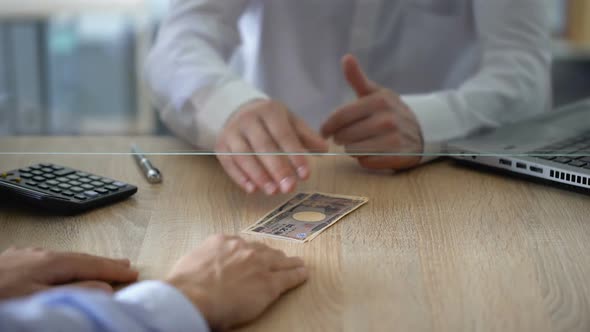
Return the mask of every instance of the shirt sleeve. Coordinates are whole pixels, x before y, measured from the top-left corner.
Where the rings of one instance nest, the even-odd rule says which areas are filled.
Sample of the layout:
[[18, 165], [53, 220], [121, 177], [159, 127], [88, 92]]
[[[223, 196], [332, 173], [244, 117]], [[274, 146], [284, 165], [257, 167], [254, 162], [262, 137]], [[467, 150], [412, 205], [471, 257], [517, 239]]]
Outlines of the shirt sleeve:
[[249, 2], [248, 0], [173, 0], [167, 17], [161, 26], [157, 40], [147, 59], [146, 66], [146, 76], [162, 120], [177, 134], [193, 144], [206, 149], [214, 148], [216, 137], [229, 117], [242, 105], [256, 99], [268, 99], [266, 95], [244, 80], [228, 66], [228, 62], [241, 41], [238, 25], [239, 19]]
[[145, 281], [127, 288], [112, 296], [104, 292], [67, 288], [40, 293], [32, 297], [5, 302], [0, 304], [0, 330], [8, 332], [13, 331], [98, 331], [114, 332], [155, 331], [190, 331], [205, 332], [210, 330], [202, 316], [190, 301], [175, 288], [165, 283], [157, 281]]
[[551, 63], [549, 13], [546, 2], [535, 0], [474, 0], [475, 22], [480, 43], [477, 47], [481, 57], [477, 73], [455, 90], [421, 95], [409, 95], [401, 97], [414, 112], [422, 129], [425, 146], [423, 162], [433, 159], [432, 154], [439, 154], [443, 143], [454, 138], [463, 137], [482, 129], [496, 127], [523, 119], [548, 110], [551, 104], [550, 91], [550, 69]]

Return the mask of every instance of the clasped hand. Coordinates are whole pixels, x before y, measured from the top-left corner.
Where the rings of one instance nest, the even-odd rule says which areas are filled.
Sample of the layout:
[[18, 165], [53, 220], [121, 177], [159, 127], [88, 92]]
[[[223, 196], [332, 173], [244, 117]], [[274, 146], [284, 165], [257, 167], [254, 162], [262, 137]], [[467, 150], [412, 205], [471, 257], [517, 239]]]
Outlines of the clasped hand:
[[[249, 242], [237, 236], [214, 235], [210, 237], [197, 248], [183, 257], [177, 262], [164, 281], [173, 286], [185, 295], [201, 313], [213, 330], [224, 330], [250, 322], [261, 314], [284, 293], [306, 281], [308, 273], [301, 258], [288, 256], [283, 252], [256, 242]], [[114, 259], [77, 253], [56, 252], [38, 248], [18, 249], [12, 248], [0, 254], [0, 300], [21, 297], [57, 287], [78, 287], [91, 288], [109, 292], [114, 291], [110, 283], [130, 283], [137, 281], [138, 273], [130, 267], [130, 261], [126, 259]]]

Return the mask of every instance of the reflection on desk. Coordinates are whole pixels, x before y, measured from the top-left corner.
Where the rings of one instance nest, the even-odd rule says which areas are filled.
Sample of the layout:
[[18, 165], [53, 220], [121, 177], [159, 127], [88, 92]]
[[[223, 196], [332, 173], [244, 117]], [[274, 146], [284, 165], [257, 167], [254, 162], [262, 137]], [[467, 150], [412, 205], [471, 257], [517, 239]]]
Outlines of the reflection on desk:
[[[590, 210], [589, 197], [566, 191], [460, 167], [449, 161], [436, 162], [413, 171], [396, 174], [371, 173], [359, 168], [354, 160], [344, 157], [313, 158], [313, 177], [298, 189], [371, 197], [369, 204], [328, 230], [312, 242], [304, 245], [266, 239], [262, 241], [305, 259], [312, 270], [310, 280], [302, 287], [291, 292], [259, 320], [244, 329], [258, 331], [385, 331], [456, 331], [460, 330], [507, 331], [590, 331]], [[0, 250], [12, 245], [31, 245], [63, 250], [83, 251], [97, 254], [130, 257], [140, 269], [143, 279], [160, 278], [177, 258], [214, 233], [237, 233], [284, 200], [284, 196], [268, 198], [261, 195], [248, 196], [234, 186], [212, 157], [180, 156], [151, 156], [153, 160], [167, 176], [165, 184], [155, 186], [147, 185], [129, 155], [90, 156], [2, 155], [0, 169], [10, 169], [40, 161], [69, 165], [139, 185], [139, 191], [133, 198], [116, 205], [71, 218], [45, 216], [1, 205], [0, 222]], [[103, 150], [126, 147], [132, 140], [147, 149], [186, 150], [187, 146], [174, 139], [145, 137], [128, 138], [8, 138], [0, 140], [0, 151], [26, 149], [37, 146], [66, 151], [70, 149]]]

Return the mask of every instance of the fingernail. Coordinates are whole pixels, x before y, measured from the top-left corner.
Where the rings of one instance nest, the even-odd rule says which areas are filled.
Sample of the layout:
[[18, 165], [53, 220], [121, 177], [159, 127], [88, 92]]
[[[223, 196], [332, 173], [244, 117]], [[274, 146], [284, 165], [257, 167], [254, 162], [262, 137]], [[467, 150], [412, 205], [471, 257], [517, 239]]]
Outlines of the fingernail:
[[256, 187], [252, 182], [248, 181], [244, 184], [245, 190], [249, 193], [253, 193], [255, 191]]
[[122, 264], [126, 266], [130, 266], [131, 263], [129, 259], [118, 259], [118, 261], [122, 263]]
[[303, 267], [299, 267], [296, 269], [299, 274], [306, 277], [308, 276], [308, 273], [307, 268], [302, 266]]
[[296, 179], [295, 179], [291, 176], [284, 178], [280, 183], [281, 192], [283, 193], [287, 193], [292, 189], [296, 182]]
[[274, 183], [268, 182], [264, 187], [265, 193], [268, 195], [272, 195], [276, 192], [277, 188], [277, 187]]
[[303, 166], [302, 166], [297, 169], [297, 173], [300, 179], [304, 179], [309, 175], [307, 167]]
[[112, 286], [107, 284], [98, 284], [98, 283], [94, 286], [90, 286], [91, 288], [95, 288], [96, 290], [100, 290], [110, 294], [114, 293], [114, 290]]

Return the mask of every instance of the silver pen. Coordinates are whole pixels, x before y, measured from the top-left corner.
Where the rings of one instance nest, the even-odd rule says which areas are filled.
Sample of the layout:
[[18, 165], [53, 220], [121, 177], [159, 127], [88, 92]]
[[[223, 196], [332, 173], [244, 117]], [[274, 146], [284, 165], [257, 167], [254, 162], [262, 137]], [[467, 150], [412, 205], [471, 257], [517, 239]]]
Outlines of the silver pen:
[[162, 176], [159, 170], [152, 165], [150, 161], [146, 158], [136, 144], [133, 144], [131, 148], [134, 158], [139, 166], [143, 172], [148, 182], [154, 184], [162, 182]]

